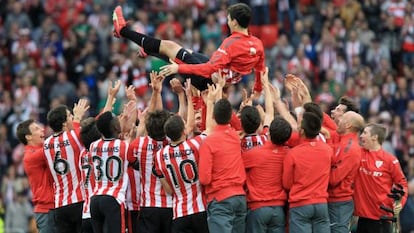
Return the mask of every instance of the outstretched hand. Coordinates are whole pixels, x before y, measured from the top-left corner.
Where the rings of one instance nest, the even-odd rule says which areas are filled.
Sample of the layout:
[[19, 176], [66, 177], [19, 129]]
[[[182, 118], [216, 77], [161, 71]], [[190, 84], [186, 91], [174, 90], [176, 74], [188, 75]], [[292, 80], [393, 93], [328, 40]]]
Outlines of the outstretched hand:
[[74, 121], [76, 122], [80, 122], [82, 118], [89, 108], [90, 107], [89, 102], [87, 99], [80, 99], [77, 104], [76, 102], [73, 108]]
[[170, 80], [170, 84], [171, 88], [174, 93], [179, 94], [184, 92], [184, 88], [181, 83], [177, 78], [174, 78]]
[[159, 74], [155, 71], [151, 71], [150, 75], [150, 79], [151, 81], [150, 86], [152, 87], [153, 91], [161, 92], [162, 88], [162, 83], [165, 77], [161, 73]]
[[117, 80], [113, 82], [113, 85], [111, 82], [108, 88], [108, 97], [115, 97], [117, 94], [120, 88], [121, 84], [121, 80]]
[[172, 75], [178, 73], [178, 64], [174, 62], [171, 60], [170, 59], [171, 64], [160, 67], [160, 75], [162, 75], [166, 77], [170, 75]]

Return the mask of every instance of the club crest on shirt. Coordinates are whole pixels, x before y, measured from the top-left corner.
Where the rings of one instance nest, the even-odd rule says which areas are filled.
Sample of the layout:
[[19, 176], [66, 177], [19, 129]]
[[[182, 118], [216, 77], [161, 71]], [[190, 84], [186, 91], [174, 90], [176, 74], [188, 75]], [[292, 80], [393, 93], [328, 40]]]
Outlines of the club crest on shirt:
[[250, 55], [255, 55], [257, 52], [255, 48], [254, 47], [250, 47], [250, 51], [249, 49]]
[[377, 168], [379, 168], [383, 165], [383, 161], [375, 161], [375, 164]]

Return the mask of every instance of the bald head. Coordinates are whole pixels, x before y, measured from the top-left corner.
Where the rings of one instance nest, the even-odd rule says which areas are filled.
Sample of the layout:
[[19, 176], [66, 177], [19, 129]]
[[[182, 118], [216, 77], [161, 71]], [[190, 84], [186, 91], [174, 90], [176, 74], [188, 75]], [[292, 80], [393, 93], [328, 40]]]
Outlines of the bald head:
[[363, 129], [364, 125], [364, 121], [363, 117], [359, 114], [353, 111], [348, 111], [339, 119], [337, 131], [339, 134], [343, 134], [347, 133], [352, 132], [356, 133]]
[[351, 131], [356, 132], [358, 132], [362, 130], [365, 124], [364, 119], [361, 115], [353, 111], [349, 111], [344, 114], [345, 117], [346, 115], [349, 120], [349, 124], [350, 123], [352, 127]]

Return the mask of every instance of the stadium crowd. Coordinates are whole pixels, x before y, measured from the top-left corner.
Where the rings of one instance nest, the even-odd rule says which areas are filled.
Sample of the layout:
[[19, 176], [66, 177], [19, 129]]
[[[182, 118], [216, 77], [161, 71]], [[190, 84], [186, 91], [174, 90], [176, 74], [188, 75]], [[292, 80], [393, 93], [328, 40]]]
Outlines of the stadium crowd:
[[[113, 37], [112, 10], [118, 5], [122, 6], [125, 18], [129, 20], [131, 29], [154, 37], [176, 41], [184, 47], [210, 56], [229, 34], [226, 11], [228, 6], [239, 1], [199, 0], [146, 1], [70, 0], [6, 0], [0, 6], [0, 185], [1, 189], [0, 216], [9, 232], [28, 232], [33, 211], [28, 180], [23, 168], [24, 145], [20, 143], [16, 135], [17, 124], [32, 118], [47, 127], [47, 112], [62, 103], [70, 108], [82, 98], [87, 98], [90, 107], [85, 115], [95, 116], [104, 108], [107, 98], [107, 91], [114, 80], [121, 80], [113, 112], [120, 115], [123, 106], [128, 100], [125, 87], [134, 85], [138, 108], [145, 109], [151, 100], [150, 72], [158, 69], [166, 63], [160, 59], [143, 54], [137, 45], [126, 39]], [[337, 0], [333, 1], [313, 0], [268, 0], [258, 1], [243, 1], [253, 9], [253, 18], [249, 30], [262, 40], [265, 47], [266, 64], [269, 68], [269, 82], [280, 89], [282, 98], [290, 99], [290, 93], [285, 87], [284, 80], [287, 73], [296, 74], [308, 87], [314, 100], [328, 115], [337, 104], [340, 97], [346, 95], [359, 105], [361, 114], [367, 122], [381, 123], [388, 127], [388, 135], [383, 144], [386, 150], [397, 157], [409, 183], [414, 177], [414, 1], [402, 0]], [[253, 90], [253, 75], [245, 75], [239, 84], [228, 86], [227, 95], [234, 110], [242, 104], [242, 89]], [[165, 109], [175, 112], [179, 111], [178, 98], [166, 79], [162, 89], [162, 101]], [[401, 216], [401, 225], [405, 232], [413, 231], [414, 203], [410, 196]], [[45, 137], [52, 135], [52, 129], [46, 128]], [[263, 97], [255, 101], [260, 104], [266, 104]]]

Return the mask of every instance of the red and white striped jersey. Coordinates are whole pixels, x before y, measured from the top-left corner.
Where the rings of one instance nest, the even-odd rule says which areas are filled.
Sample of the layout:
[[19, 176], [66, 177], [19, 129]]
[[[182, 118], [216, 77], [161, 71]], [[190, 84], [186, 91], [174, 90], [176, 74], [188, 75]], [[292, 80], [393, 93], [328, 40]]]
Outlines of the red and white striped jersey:
[[129, 166], [127, 171], [128, 173], [129, 180], [126, 193], [126, 207], [129, 211], [138, 210], [140, 209], [140, 175], [139, 171], [135, 170], [130, 166]]
[[57, 208], [84, 201], [83, 189], [81, 186], [82, 181], [81, 172], [79, 168], [80, 153], [83, 147], [79, 139], [78, 128], [79, 130], [79, 124], [74, 124], [75, 130], [66, 131], [58, 134], [54, 134], [47, 138], [44, 143], [44, 151], [55, 185], [55, 208]]
[[177, 145], [167, 145], [161, 150], [157, 152], [155, 161], [156, 173], [163, 174], [169, 185], [174, 189], [173, 198], [173, 219], [205, 211], [206, 209], [206, 201], [203, 190], [198, 177], [198, 167], [199, 149], [201, 141], [207, 136], [203, 135], [200, 135], [196, 137], [183, 142]]
[[137, 158], [139, 163], [140, 178], [141, 190], [140, 203], [141, 207], [147, 207], [172, 208], [172, 196], [166, 193], [162, 187], [161, 183], [159, 179], [154, 173], [154, 158], [157, 151], [161, 149], [170, 142], [166, 139], [162, 141], [158, 141], [154, 140], [148, 136], [145, 137], [139, 137], [132, 141], [128, 153], [129, 156], [133, 156]]
[[126, 191], [128, 183], [128, 177], [127, 170], [128, 164], [127, 151], [129, 146], [127, 142], [119, 139], [99, 139], [91, 144], [90, 148], [90, 152], [92, 156], [96, 182], [96, 186], [93, 195], [107, 195], [112, 196], [117, 200], [119, 204], [124, 204], [125, 202]]
[[90, 198], [91, 198], [94, 191], [96, 181], [95, 180], [95, 176], [93, 170], [94, 166], [93, 165], [92, 157], [88, 150], [84, 149], [81, 152], [80, 161], [80, 165], [79, 165], [82, 172], [82, 188], [83, 186], [85, 196], [84, 197], [85, 201], [83, 207], [83, 213], [82, 218], [84, 219], [91, 218], [90, 211]]
[[249, 134], [251, 135], [247, 135], [241, 139], [241, 144], [242, 152], [245, 152], [257, 146], [263, 146], [268, 139], [266, 135]]

